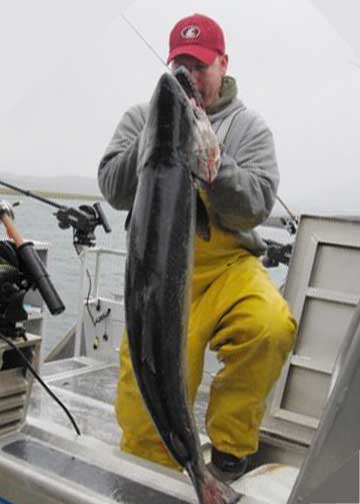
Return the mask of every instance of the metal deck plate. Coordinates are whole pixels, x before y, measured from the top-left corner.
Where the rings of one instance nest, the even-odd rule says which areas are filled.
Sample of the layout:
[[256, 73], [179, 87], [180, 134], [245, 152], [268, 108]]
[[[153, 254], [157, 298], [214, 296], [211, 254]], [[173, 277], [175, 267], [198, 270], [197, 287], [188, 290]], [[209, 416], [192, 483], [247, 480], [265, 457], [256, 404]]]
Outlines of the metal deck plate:
[[[105, 403], [109, 405], [113, 405], [115, 400], [119, 372], [118, 367], [109, 365], [108, 367], [101, 369], [90, 369], [81, 374], [78, 374], [73, 376], [51, 381], [51, 386], [59, 387], [81, 397], [88, 397]], [[205, 419], [208, 397], [208, 389], [202, 386], [198, 392], [194, 408], [194, 413], [200, 434], [206, 434], [205, 423]], [[59, 368], [59, 372], [64, 370]]]
[[86, 367], [86, 364], [70, 359], [65, 359], [67, 360], [63, 360], [46, 363], [43, 364], [41, 370], [41, 376], [49, 377], [56, 374], [61, 373], [68, 371], [72, 371]]
[[[111, 365], [100, 369], [91, 367], [73, 368], [74, 375], [68, 374], [58, 379], [54, 376], [48, 376], [48, 385], [63, 402], [72, 414], [79, 426], [82, 433], [96, 438], [109, 444], [118, 446], [120, 438], [120, 428], [117, 423], [113, 405], [115, 398], [118, 379], [118, 367]], [[39, 384], [35, 383], [33, 388], [29, 410], [30, 417], [48, 421], [72, 429], [71, 423], [65, 414], [56, 403]], [[202, 385], [199, 389], [194, 408], [194, 413], [199, 433], [206, 436], [205, 419], [208, 397], [208, 387]], [[62, 374], [72, 368], [67, 365], [77, 361], [70, 360], [58, 362], [57, 373]]]
[[57, 381], [55, 380], [50, 383], [54, 386], [59, 387], [79, 395], [89, 397], [109, 404], [113, 404], [115, 399], [119, 371], [117, 366], [110, 366], [105, 368], [96, 370], [90, 369], [85, 373], [70, 377], [65, 378]]
[[53, 473], [55, 477], [59, 476], [73, 482], [81, 485], [97, 493], [111, 498], [116, 502], [124, 504], [138, 504], [142, 503], [153, 504], [186, 504], [187, 501], [181, 500], [121, 476], [88, 463], [69, 455], [31, 440], [18, 440], [5, 445], [2, 449], [5, 453], [9, 454], [42, 470]]
[[[58, 388], [54, 388], [51, 382], [50, 384], [51, 388], [70, 411], [79, 426], [81, 433], [85, 435], [91, 436], [113, 446], [118, 446], [120, 438], [120, 429], [117, 423], [114, 412], [112, 407], [106, 404], [102, 407], [100, 402], [96, 403], [88, 401], [86, 397], [67, 393]], [[39, 384], [35, 384], [32, 393], [29, 410], [29, 417], [42, 420], [74, 430], [70, 422], [64, 411], [60, 407], [44, 390]]]

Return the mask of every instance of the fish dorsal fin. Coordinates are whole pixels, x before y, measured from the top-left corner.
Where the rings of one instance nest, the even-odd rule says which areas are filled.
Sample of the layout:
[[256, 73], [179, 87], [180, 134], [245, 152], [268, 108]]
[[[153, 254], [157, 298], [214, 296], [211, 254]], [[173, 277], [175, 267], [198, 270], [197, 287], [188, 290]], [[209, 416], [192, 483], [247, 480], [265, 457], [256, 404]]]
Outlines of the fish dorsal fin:
[[196, 231], [200, 238], [201, 238], [205, 241], [210, 241], [211, 236], [210, 221], [208, 212], [205, 204], [200, 195], [197, 191], [196, 208]]

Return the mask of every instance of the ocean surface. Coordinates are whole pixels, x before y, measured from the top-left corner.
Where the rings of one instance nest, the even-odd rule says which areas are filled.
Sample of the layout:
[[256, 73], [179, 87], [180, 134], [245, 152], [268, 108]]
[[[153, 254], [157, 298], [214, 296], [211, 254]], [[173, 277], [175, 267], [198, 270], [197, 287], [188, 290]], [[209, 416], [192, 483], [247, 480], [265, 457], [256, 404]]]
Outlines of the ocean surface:
[[[34, 241], [45, 242], [49, 244], [47, 269], [51, 280], [66, 307], [66, 311], [57, 316], [52, 316], [46, 309], [43, 337], [43, 355], [46, 356], [68, 330], [76, 323], [79, 307], [81, 264], [73, 245], [72, 229], [63, 230], [59, 228], [57, 219], [54, 214], [57, 209], [44, 203], [22, 195], [16, 196], [0, 195], [0, 199], [5, 199], [11, 203], [20, 201], [20, 205], [14, 208], [15, 216], [15, 223], [24, 238]], [[95, 233], [97, 246], [125, 250], [126, 238], [124, 228], [126, 212], [116, 211], [104, 202], [100, 203], [113, 231], [107, 235], [102, 228], [97, 227]], [[110, 256], [103, 259], [101, 272], [100, 293], [105, 296], [122, 295], [123, 291], [123, 280], [124, 260], [117, 257]], [[277, 239], [281, 241], [290, 241], [289, 237], [285, 231], [273, 229], [262, 230], [267, 238]], [[286, 274], [285, 266], [270, 270], [271, 276], [279, 286], [284, 279]], [[95, 201], [57, 200], [56, 202], [65, 206], [77, 208], [81, 205], [87, 204], [92, 205]], [[89, 273], [93, 280], [94, 261], [90, 258], [88, 266]], [[6, 238], [4, 227], [2, 225], [0, 235], [2, 239]], [[86, 279], [86, 293], [89, 285]]]

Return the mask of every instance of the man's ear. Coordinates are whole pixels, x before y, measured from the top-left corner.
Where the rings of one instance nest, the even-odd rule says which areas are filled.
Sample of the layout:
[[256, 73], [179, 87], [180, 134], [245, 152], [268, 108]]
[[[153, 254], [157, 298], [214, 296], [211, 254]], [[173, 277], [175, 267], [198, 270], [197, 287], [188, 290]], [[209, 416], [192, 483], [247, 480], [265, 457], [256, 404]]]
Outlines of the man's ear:
[[220, 61], [222, 73], [223, 77], [226, 74], [228, 66], [229, 59], [227, 54], [223, 55], [222, 54]]

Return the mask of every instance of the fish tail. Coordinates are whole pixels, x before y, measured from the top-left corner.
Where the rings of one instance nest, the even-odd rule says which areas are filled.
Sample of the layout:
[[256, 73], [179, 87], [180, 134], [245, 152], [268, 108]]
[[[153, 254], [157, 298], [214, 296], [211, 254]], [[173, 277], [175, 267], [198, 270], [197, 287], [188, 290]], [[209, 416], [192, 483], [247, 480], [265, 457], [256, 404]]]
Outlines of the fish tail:
[[186, 468], [195, 488], [200, 504], [234, 504], [240, 501], [240, 500], [243, 495], [237, 492], [230, 486], [225, 483], [220, 481], [213, 476], [206, 467], [201, 477], [197, 477], [193, 468], [189, 463]]

